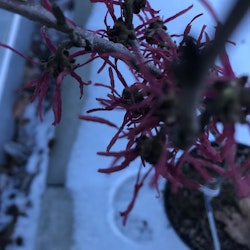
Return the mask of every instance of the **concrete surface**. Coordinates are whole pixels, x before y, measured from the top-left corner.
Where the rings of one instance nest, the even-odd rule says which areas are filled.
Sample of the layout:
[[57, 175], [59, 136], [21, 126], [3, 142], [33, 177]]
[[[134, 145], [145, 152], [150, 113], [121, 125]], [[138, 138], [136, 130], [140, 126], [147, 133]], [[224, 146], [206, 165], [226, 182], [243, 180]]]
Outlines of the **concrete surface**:
[[[84, 96], [80, 99], [79, 85], [77, 81], [71, 77], [67, 77], [64, 81], [64, 83], [62, 86], [62, 118], [60, 124], [56, 126], [55, 138], [55, 142], [52, 149], [51, 153], [51, 157], [48, 170], [47, 180], [47, 184], [58, 185], [64, 185], [66, 180], [67, 170], [68, 163], [72, 147], [76, 137], [80, 121], [77, 116], [81, 113], [85, 97], [87, 93], [86, 87], [84, 90]], [[92, 5], [87, 1], [78, 0], [80, 1], [76, 1], [75, 6], [76, 11], [74, 20], [80, 25], [85, 23], [89, 14]], [[79, 69], [77, 73], [82, 76], [83, 80], [85, 81], [89, 80], [89, 65], [87, 65], [80, 69]]]
[[40, 219], [39, 231], [37, 235], [36, 250], [69, 250], [72, 244], [72, 239], [71, 237], [73, 229], [73, 217], [71, 216], [73, 208], [70, 194], [68, 190], [64, 188], [59, 186], [60, 187], [48, 187], [45, 191], [42, 201], [42, 211]]
[[[51, 150], [51, 155], [47, 175], [47, 187], [43, 196], [41, 209], [40, 220], [38, 227], [36, 243], [36, 250], [69, 250], [72, 246], [74, 221], [73, 214], [73, 206], [70, 192], [69, 191], [66, 186], [67, 172], [71, 150], [77, 134], [80, 120], [79, 122], [78, 116], [81, 112], [84, 101], [84, 97], [80, 100], [79, 84], [71, 77], [64, 78], [64, 83], [62, 89], [62, 118], [60, 124], [56, 127], [54, 144]], [[80, 25], [84, 23], [90, 13], [91, 5], [88, 1], [76, 0], [75, 3], [75, 21]], [[78, 71], [77, 73], [82, 76], [84, 81], [89, 80], [89, 65], [88, 65]], [[84, 96], [87, 94], [86, 87], [84, 91]]]

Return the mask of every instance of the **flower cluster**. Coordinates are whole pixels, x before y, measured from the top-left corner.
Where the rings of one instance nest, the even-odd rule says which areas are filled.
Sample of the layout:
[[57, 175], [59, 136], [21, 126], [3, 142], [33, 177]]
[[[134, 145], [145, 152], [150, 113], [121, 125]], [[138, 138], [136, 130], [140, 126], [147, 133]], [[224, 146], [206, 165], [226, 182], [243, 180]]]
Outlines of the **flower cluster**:
[[25, 89], [34, 88], [34, 92], [31, 98], [31, 102], [38, 98], [38, 111], [42, 120], [42, 105], [43, 101], [53, 79], [55, 79], [55, 86], [53, 86], [54, 91], [52, 105], [53, 110], [54, 114], [54, 120], [53, 125], [59, 124], [61, 117], [62, 104], [61, 95], [61, 87], [63, 80], [65, 76], [69, 75], [76, 79], [79, 83], [80, 89], [80, 95], [83, 96], [83, 86], [87, 84], [81, 78], [75, 71], [80, 65], [75, 65], [75, 54], [70, 55], [67, 49], [67, 42], [62, 44], [57, 48], [52, 42], [47, 35], [45, 31], [44, 25], [41, 29], [41, 33], [46, 43], [52, 54], [46, 62], [41, 62], [44, 69], [42, 74], [39, 78], [27, 83], [22, 87]]
[[[247, 77], [236, 77], [232, 69], [229, 59], [225, 50], [220, 53], [220, 66], [212, 64], [206, 72], [206, 76], [200, 84], [197, 74], [206, 59], [206, 54], [213, 42], [206, 32], [206, 25], [202, 27], [198, 38], [192, 37], [190, 33], [192, 23], [203, 14], [196, 15], [184, 28], [183, 34], [168, 34], [166, 24], [189, 11], [193, 5], [162, 21], [157, 11], [152, 9], [148, 1], [132, 1], [136, 6], [131, 5], [129, 0], [121, 1], [92, 0], [92, 2], [104, 2], [107, 7], [107, 13], [104, 20], [107, 28], [101, 35], [116, 43], [122, 43], [134, 54], [139, 62], [135, 68], [129, 60], [127, 62], [135, 79], [133, 83], [126, 82], [119, 71], [116, 64], [112, 64], [110, 60], [106, 58], [106, 62], [109, 66], [110, 86], [100, 85], [111, 90], [107, 97], [98, 99], [102, 107], [89, 110], [88, 113], [99, 111], [111, 111], [117, 109], [124, 109], [124, 118], [122, 123], [119, 127], [111, 122], [95, 116], [81, 115], [80, 119], [103, 123], [117, 128], [117, 131], [111, 140], [105, 152], [98, 152], [99, 155], [114, 157], [112, 165], [106, 169], [98, 169], [102, 173], [111, 173], [129, 167], [132, 161], [139, 157], [144, 167], [151, 165], [148, 172], [141, 179], [139, 170], [133, 198], [126, 211], [121, 213], [125, 223], [144, 180], [150, 171], [154, 170], [154, 177], [151, 184], [158, 190], [158, 180], [160, 176], [169, 180], [174, 191], [184, 186], [197, 189], [201, 189], [206, 185], [222, 177], [229, 177], [234, 181], [238, 196], [250, 196], [249, 167], [249, 155], [240, 163], [235, 160], [238, 151], [237, 144], [234, 138], [235, 126], [237, 122], [249, 124], [246, 118], [250, 111], [250, 90], [247, 83]], [[126, 148], [118, 153], [111, 150], [113, 146], [120, 138], [127, 138]], [[124, 87], [122, 93], [118, 93], [114, 85], [114, 72]], [[133, 26], [133, 15], [138, 15], [141, 24], [136, 27]], [[193, 170], [198, 174], [197, 179], [191, 178], [188, 172]], [[217, 22], [219, 20], [209, 5], [205, 3]], [[108, 15], [114, 23], [112, 29], [107, 23]], [[114, 10], [119, 6], [121, 15], [117, 17]], [[179, 43], [174, 41], [175, 36], [181, 38]]]
[[[73, 47], [79, 45], [73, 41], [69, 39], [60, 43], [59, 45], [55, 46], [52, 41], [47, 34], [45, 26], [42, 26], [40, 30], [42, 37], [46, 44], [51, 54], [47, 60], [39, 62], [35, 61], [28, 57], [27, 57], [20, 52], [9, 46], [0, 42], [0, 46], [9, 49], [20, 56], [24, 58], [28, 61], [33, 65], [42, 68], [43, 72], [39, 78], [31, 81], [23, 85], [23, 89], [29, 89], [33, 90], [33, 94], [31, 98], [31, 103], [38, 98], [38, 112], [41, 120], [42, 120], [43, 102], [48, 91], [52, 89], [53, 91], [52, 103], [52, 107], [54, 115], [53, 126], [59, 123], [61, 119], [62, 106], [61, 93], [61, 87], [65, 76], [69, 75], [75, 79], [79, 83], [80, 93], [80, 99], [83, 95], [83, 89], [84, 85], [90, 84], [90, 82], [84, 82], [82, 79], [75, 71], [77, 68], [84, 66], [84, 64], [80, 65], [75, 63], [76, 58], [86, 53], [84, 50], [80, 50], [74, 53], [70, 54], [69, 49]], [[65, 17], [60, 9], [56, 4], [52, 4], [47, 0], [43, 0], [42, 3], [45, 9], [54, 14], [56, 18], [59, 25], [65, 25], [66, 21], [73, 25], [77, 25], [73, 21]]]

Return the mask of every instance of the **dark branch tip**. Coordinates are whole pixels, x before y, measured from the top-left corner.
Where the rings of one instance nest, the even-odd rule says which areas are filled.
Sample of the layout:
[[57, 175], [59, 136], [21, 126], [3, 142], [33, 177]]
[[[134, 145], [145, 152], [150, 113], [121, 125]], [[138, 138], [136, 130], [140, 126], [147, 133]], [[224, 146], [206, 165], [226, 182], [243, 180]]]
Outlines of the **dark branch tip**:
[[52, 12], [55, 17], [57, 21], [57, 23], [59, 26], [63, 26], [66, 25], [66, 19], [63, 13], [63, 12], [59, 6], [55, 3], [53, 3], [52, 6]]

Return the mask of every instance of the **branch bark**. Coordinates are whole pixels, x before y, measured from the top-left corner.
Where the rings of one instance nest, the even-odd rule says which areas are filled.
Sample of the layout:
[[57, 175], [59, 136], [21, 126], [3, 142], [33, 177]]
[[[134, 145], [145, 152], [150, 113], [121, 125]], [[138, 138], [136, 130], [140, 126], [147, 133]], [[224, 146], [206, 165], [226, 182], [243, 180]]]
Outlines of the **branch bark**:
[[[20, 15], [35, 22], [37, 22], [50, 28], [52, 28], [69, 35], [69, 36], [73, 34], [73, 36], [83, 40], [78, 44], [88, 44], [92, 51], [95, 51], [100, 54], [108, 54], [113, 57], [129, 63], [137, 70], [139, 63], [135, 55], [128, 50], [124, 45], [112, 42], [97, 35], [93, 32], [86, 30], [74, 25], [67, 21], [65, 25], [58, 25], [57, 21], [53, 14], [45, 9], [41, 5], [34, 3], [21, 2], [17, 0], [0, 0], [0, 8]], [[152, 74], [156, 75], [161, 72], [152, 64], [146, 64]]]

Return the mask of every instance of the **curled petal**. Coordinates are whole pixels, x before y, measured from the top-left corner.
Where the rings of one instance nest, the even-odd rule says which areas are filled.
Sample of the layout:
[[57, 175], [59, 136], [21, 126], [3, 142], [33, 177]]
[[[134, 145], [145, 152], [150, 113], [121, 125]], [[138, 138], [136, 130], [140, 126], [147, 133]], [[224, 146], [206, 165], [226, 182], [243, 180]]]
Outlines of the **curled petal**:
[[125, 211], [121, 212], [120, 213], [120, 214], [123, 218], [123, 225], [126, 225], [126, 220], [127, 222], [128, 217], [134, 206], [140, 190], [141, 189], [143, 185], [145, 180], [153, 168], [151, 167], [144, 175], [140, 180], [141, 169], [140, 167], [137, 176], [136, 182], [134, 186], [133, 196], [130, 202]]
[[[138, 153], [136, 149], [132, 149], [130, 150], [122, 151], [117, 154], [116, 158], [113, 163], [111, 167], [105, 169], [103, 168], [98, 169], [98, 172], [107, 174], [119, 171], [124, 169], [128, 167], [132, 161], [133, 161], [138, 157]], [[114, 166], [113, 164], [117, 162], [121, 157], [123, 157], [125, 158], [123, 162], [119, 165]], [[109, 154], [109, 152], [99, 152], [98, 155], [102, 155], [111, 156], [113, 155], [113, 153]]]
[[164, 19], [164, 24], [175, 19], [176, 18], [182, 15], [194, 7], [192, 6], [194, 5], [190, 5], [190, 6], [183, 10], [170, 17], [165, 20]]
[[43, 6], [46, 10], [47, 10], [51, 12], [52, 10], [52, 6], [49, 0], [43, 0], [41, 1]]
[[71, 72], [70, 75], [78, 81], [80, 90], [80, 98], [82, 98], [83, 94], [83, 89], [84, 85], [88, 85], [91, 84], [91, 81], [87, 82], [84, 82], [80, 76], [74, 72]]
[[51, 124], [55, 125], [59, 124], [59, 123], [61, 119], [62, 107], [61, 90], [61, 85], [64, 77], [70, 73], [66, 71], [62, 71], [58, 76], [56, 80], [56, 87], [54, 92], [52, 104], [52, 108], [54, 113], [54, 122]]
[[45, 30], [45, 26], [42, 26], [40, 30], [43, 38], [51, 52], [54, 54], [55, 54], [57, 50], [55, 46], [50, 39], [47, 34]]
[[6, 48], [10, 50], [16, 54], [20, 56], [34, 65], [40, 65], [40, 63], [33, 61], [31, 58], [27, 57], [23, 54], [17, 50], [6, 44], [0, 42], [0, 47], [2, 47]]
[[96, 122], [108, 125], [112, 127], [118, 128], [115, 124], [103, 118], [91, 116], [79, 115], [79, 118], [83, 120]]
[[39, 78], [27, 83], [23, 85], [23, 89], [31, 88], [35, 88], [34, 92], [31, 98], [31, 102], [33, 102], [37, 97], [39, 98], [38, 103], [38, 112], [41, 120], [43, 119], [42, 116], [42, 103], [46, 95], [47, 91], [49, 87], [50, 81], [50, 75], [48, 72], [44, 72]]

